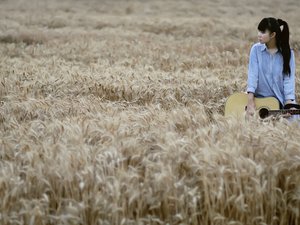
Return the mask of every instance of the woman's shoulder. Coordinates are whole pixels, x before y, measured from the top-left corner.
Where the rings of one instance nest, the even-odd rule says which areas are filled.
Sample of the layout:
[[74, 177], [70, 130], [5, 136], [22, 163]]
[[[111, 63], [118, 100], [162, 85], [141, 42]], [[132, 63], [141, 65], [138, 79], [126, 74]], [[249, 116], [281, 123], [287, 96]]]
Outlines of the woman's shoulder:
[[256, 49], [263, 50], [266, 48], [266, 45], [259, 42], [256, 42], [258, 43], [254, 43], [252, 46], [252, 49]]
[[262, 44], [258, 42], [258, 43], [253, 44], [250, 50], [250, 55], [254, 55], [261, 54], [266, 48], [265, 44]]

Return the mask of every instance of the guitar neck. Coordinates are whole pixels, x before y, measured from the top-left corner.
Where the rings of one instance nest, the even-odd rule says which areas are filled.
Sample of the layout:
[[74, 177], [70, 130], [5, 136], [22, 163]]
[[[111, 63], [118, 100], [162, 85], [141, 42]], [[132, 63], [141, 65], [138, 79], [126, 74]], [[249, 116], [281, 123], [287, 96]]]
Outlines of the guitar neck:
[[269, 115], [273, 115], [284, 114], [288, 114], [288, 113], [292, 115], [296, 115], [300, 114], [300, 109], [282, 109], [280, 110], [269, 110]]

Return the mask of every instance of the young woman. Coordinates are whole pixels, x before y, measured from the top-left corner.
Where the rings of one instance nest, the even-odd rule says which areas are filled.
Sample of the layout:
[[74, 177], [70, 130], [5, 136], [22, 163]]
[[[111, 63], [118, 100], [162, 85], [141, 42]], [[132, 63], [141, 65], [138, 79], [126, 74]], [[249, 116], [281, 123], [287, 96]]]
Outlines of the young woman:
[[295, 63], [294, 54], [289, 45], [289, 28], [287, 22], [280, 19], [276, 19], [271, 17], [262, 19], [258, 26], [258, 39], [259, 43], [254, 44], [251, 49], [250, 53], [248, 73], [247, 90], [248, 95], [247, 114], [249, 115], [253, 115], [256, 108], [254, 100], [254, 97], [276, 97], [279, 101], [282, 107], [287, 104], [291, 103], [295, 103]]

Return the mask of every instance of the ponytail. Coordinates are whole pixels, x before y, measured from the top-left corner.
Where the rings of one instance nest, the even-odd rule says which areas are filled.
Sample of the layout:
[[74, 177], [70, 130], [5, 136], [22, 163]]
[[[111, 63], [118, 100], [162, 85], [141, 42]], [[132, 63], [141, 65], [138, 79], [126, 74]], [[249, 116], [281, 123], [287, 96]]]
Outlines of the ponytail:
[[290, 75], [291, 72], [290, 65], [291, 51], [289, 43], [289, 28], [287, 22], [280, 19], [277, 20], [280, 27], [283, 26], [283, 28], [281, 31], [279, 42], [279, 46], [278, 46], [282, 54], [283, 58], [283, 73]]

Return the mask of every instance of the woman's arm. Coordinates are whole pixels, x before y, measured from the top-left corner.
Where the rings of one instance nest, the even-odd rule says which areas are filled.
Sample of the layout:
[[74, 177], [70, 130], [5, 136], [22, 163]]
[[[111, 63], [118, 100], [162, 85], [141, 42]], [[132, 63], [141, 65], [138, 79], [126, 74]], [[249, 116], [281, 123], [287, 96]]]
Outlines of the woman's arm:
[[248, 72], [247, 89], [248, 97], [247, 110], [247, 114], [249, 115], [253, 115], [255, 111], [256, 108], [254, 98], [254, 94], [257, 87], [258, 81], [258, 60], [255, 46], [252, 46], [250, 53], [249, 60]]
[[248, 69], [248, 73], [247, 88], [247, 92], [255, 93], [256, 87], [257, 89], [258, 79], [258, 59], [256, 51], [255, 45], [251, 48], [250, 52]]
[[290, 68], [291, 72], [289, 76], [285, 75], [284, 76], [284, 92], [285, 104], [294, 103], [295, 97], [295, 61], [294, 52], [292, 51], [291, 50]]

